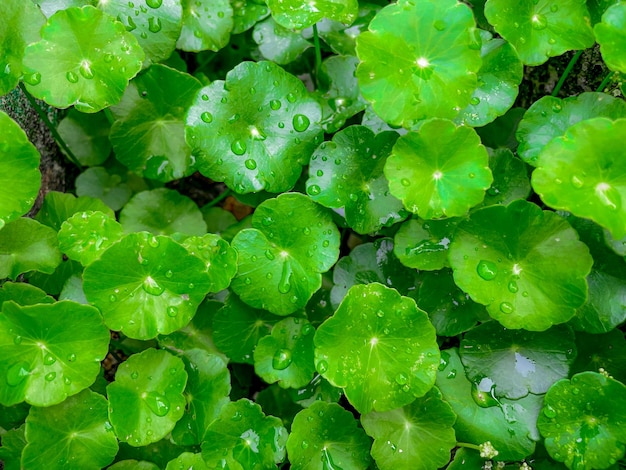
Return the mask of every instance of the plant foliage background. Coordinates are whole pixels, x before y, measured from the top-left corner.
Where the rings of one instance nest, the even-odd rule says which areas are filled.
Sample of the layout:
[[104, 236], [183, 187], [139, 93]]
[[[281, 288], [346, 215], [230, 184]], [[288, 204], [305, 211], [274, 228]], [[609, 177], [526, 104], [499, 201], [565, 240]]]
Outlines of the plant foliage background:
[[[40, 154], [16, 122], [0, 111], [0, 457], [6, 469], [347, 469], [527, 468], [613, 469], [626, 467], [626, 344], [623, 327], [626, 317], [626, 108], [622, 75], [626, 73], [626, 2], [607, 0], [401, 0], [397, 2], [345, 0], [8, 0], [0, 3], [0, 94], [24, 93], [46, 124], [77, 176], [74, 192], [47, 192], [34, 217], [27, 217], [41, 188]], [[585, 49], [599, 57], [580, 87], [571, 83]], [[43, 106], [55, 108], [62, 119], [51, 123]]]

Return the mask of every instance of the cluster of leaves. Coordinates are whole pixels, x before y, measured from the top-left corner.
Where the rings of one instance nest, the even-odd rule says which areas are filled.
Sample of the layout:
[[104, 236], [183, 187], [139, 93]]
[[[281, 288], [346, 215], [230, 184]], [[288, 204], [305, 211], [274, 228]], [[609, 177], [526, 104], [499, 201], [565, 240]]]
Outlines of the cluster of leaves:
[[[335, 0], [10, 0], [0, 2], [0, 94], [19, 88], [39, 108], [38, 99], [65, 112], [59, 125], [50, 128], [66, 156], [81, 169], [74, 194], [49, 192], [35, 218], [26, 218], [40, 189], [39, 153], [8, 114], [0, 113], [0, 457], [7, 469], [203, 469], [397, 469], [477, 468], [598, 469], [623, 467], [626, 444], [626, 342], [622, 326], [626, 320], [626, 107], [619, 73], [626, 73], [626, 1], [515, 0], [400, 0], [396, 3]], [[542, 67], [568, 51], [577, 51], [554, 91], [525, 109], [514, 108], [526, 67]], [[580, 53], [598, 43], [608, 75], [595, 92], [556, 97]], [[192, 174], [206, 176], [207, 190], [225, 183], [227, 190], [202, 207], [180, 191]], [[216, 204], [229, 194], [255, 211], [240, 221]]]

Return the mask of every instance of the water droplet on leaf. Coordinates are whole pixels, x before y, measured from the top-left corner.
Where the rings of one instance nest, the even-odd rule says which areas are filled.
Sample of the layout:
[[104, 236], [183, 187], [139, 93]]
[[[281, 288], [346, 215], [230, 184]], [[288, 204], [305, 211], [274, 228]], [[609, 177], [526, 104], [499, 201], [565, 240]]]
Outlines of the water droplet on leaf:
[[17, 386], [31, 373], [28, 363], [24, 362], [20, 362], [15, 364], [8, 369], [6, 378], [8, 385], [13, 386]]
[[486, 260], [481, 260], [478, 264], [476, 269], [479, 276], [483, 279], [488, 281], [492, 280], [496, 277], [498, 270], [496, 264], [490, 261]]
[[305, 115], [299, 114], [295, 114], [292, 120], [292, 123], [295, 130], [299, 132], [303, 132], [307, 130], [310, 124], [310, 120]]
[[201, 117], [201, 120], [206, 123], [210, 123], [213, 121], [213, 117], [211, 113], [209, 112], [203, 112], [200, 117]]
[[153, 412], [156, 416], [163, 417], [167, 415], [170, 409], [170, 403], [168, 399], [163, 395], [157, 392], [152, 391], [145, 394], [144, 400], [149, 409]]
[[247, 147], [245, 142], [241, 140], [235, 140], [231, 145], [231, 150], [234, 154], [238, 155], [242, 155], [246, 153]]
[[164, 292], [164, 288], [155, 280], [151, 276], [147, 276], [142, 285], [143, 290], [150, 295], [159, 296]]
[[283, 370], [287, 368], [292, 362], [292, 352], [288, 349], [279, 349], [274, 355], [272, 359], [272, 367], [277, 370]]
[[77, 83], [78, 81], [78, 77], [75, 73], [70, 71], [71, 72], [67, 72], [66, 77], [67, 80], [71, 83]]

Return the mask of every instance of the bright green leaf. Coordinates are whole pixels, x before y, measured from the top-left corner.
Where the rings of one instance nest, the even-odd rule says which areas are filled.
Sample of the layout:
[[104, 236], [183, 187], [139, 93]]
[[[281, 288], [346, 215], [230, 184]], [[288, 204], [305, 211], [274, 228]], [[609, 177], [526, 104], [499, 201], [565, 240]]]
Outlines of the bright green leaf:
[[447, 257], [449, 244], [459, 219], [451, 218], [440, 220], [431, 220], [425, 221], [413, 218], [407, 221], [401, 225], [394, 238], [394, 253], [403, 265], [413, 268], [433, 271], [449, 266]]
[[591, 16], [592, 24], [594, 25], [600, 22], [602, 16], [609, 6], [620, 2], [620, 0], [587, 0], [586, 3]]
[[339, 55], [351, 56], [355, 56], [356, 39], [362, 32], [367, 31], [367, 27], [374, 16], [380, 10], [381, 6], [374, 3], [361, 3], [359, 6], [358, 16], [355, 21], [348, 25], [340, 21], [336, 21], [326, 18], [321, 20], [316, 24], [320, 38], [321, 38], [328, 44], [332, 51]]
[[183, 452], [180, 456], [173, 460], [168, 463], [165, 470], [210, 470], [208, 466], [205, 463], [200, 453], [195, 454], [188, 452]]
[[72, 108], [59, 124], [57, 129], [60, 136], [81, 164], [85, 166], [89, 166], [100, 165], [106, 161], [111, 151], [111, 145], [109, 141], [110, 125], [103, 112], [91, 114], [84, 114]]
[[191, 51], [195, 52], [207, 50], [218, 51], [228, 44], [233, 26], [233, 9], [228, 0], [182, 0], [183, 12], [183, 18], [182, 30], [175, 47], [184, 51]]
[[289, 29], [301, 30], [313, 25], [322, 19], [327, 18], [347, 24], [351, 24], [356, 19], [358, 11], [358, 0], [318, 0], [313, 3], [302, 0], [268, 0], [268, 6], [275, 21], [283, 27]]
[[2, 445], [0, 448], [0, 461], [4, 465], [3, 470], [22, 470], [21, 459], [23, 449], [27, 443], [25, 437], [25, 425], [19, 426], [19, 428], [7, 431], [2, 436]]
[[236, 273], [237, 261], [237, 252], [224, 240], [219, 235], [211, 234], [206, 234], [201, 237], [196, 236], [185, 239], [182, 244], [191, 254], [199, 258], [205, 263], [207, 272], [209, 276], [211, 284], [210, 292], [218, 292], [228, 287], [233, 277]]
[[115, 214], [103, 201], [89, 196], [76, 197], [69, 193], [51, 191], [45, 194], [43, 203], [35, 218], [39, 222], [52, 228], [56, 231], [60, 230], [62, 223], [78, 212], [91, 211], [99, 211], [115, 220]]
[[233, 22], [234, 22], [232, 34], [239, 34], [253, 27], [258, 22], [262, 20], [270, 14], [269, 10], [264, 0], [231, 0], [230, 2], [233, 9]]
[[595, 25], [594, 31], [597, 41], [600, 45], [601, 54], [605, 63], [611, 70], [626, 73], [626, 4], [622, 1], [609, 7], [602, 16], [601, 22]]
[[42, 290], [35, 286], [21, 282], [13, 282], [5, 281], [0, 288], [0, 311], [5, 301], [12, 301], [22, 306], [41, 304], [47, 304], [54, 303], [55, 299]]

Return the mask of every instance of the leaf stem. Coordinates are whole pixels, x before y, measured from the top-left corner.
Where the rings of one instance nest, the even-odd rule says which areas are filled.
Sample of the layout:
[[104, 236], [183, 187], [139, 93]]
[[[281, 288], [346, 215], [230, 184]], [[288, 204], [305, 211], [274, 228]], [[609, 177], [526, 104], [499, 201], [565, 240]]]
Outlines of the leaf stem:
[[571, 72], [574, 66], [584, 51], [585, 50], [579, 50], [572, 58], [568, 64], [551, 94], [551, 96], [556, 97], [560, 91], [565, 81]]
[[611, 70], [603, 80], [596, 90], [596, 92], [602, 92], [603, 90], [608, 84], [613, 76], [615, 72]]
[[474, 444], [462, 442], [457, 442], [456, 445], [458, 447], [462, 447], [472, 449], [478, 451], [482, 450], [481, 449], [479, 446]]
[[313, 35], [315, 50], [315, 63], [314, 76], [317, 88], [319, 88], [319, 77], [322, 61], [321, 48], [317, 26], [317, 24], [313, 24], [312, 28], [313, 30]]
[[58, 132], [56, 128], [49, 119], [47, 114], [39, 105], [31, 94], [26, 89], [23, 83], [18, 84], [21, 89], [35, 111], [36, 111], [40, 118], [48, 128], [57, 144], [64, 152], [69, 160], [74, 164], [82, 171], [83, 167], [77, 158], [69, 148]]
[[232, 189], [228, 188], [204, 206], [205, 207], [212, 207], [224, 199], [232, 193]]

